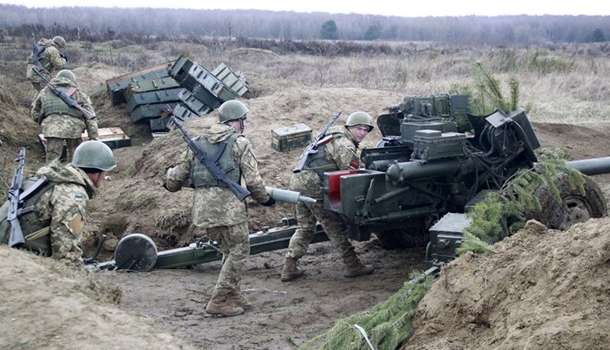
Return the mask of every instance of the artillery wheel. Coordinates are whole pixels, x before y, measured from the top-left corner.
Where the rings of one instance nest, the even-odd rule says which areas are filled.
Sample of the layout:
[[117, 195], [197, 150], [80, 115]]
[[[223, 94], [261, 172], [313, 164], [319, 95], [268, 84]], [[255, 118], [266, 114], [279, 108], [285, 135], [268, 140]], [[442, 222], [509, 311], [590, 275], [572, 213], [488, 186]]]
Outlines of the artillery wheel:
[[117, 269], [123, 269], [140, 272], [146, 272], [153, 269], [157, 260], [157, 248], [154, 242], [146, 235], [138, 233], [134, 233], [125, 236], [119, 241], [115, 250], [114, 257]]
[[607, 216], [607, 204], [604, 196], [598, 185], [589, 177], [585, 175], [584, 193], [570, 184], [568, 175], [564, 173], [557, 175], [555, 183], [561, 196], [561, 201], [558, 201], [556, 197], [547, 186], [542, 186], [536, 190], [536, 195], [540, 203], [541, 210], [536, 213], [529, 213], [528, 217], [531, 217], [540, 221], [550, 228], [557, 229], [566, 229], [577, 223], [586, 221], [591, 218], [596, 218]]
[[408, 224], [405, 225], [404, 228], [391, 230], [375, 233], [382, 247], [389, 250], [394, 249], [408, 248], [425, 247], [429, 240], [428, 228], [431, 225], [427, 224], [428, 220], [423, 218], [418, 220], [414, 220]]

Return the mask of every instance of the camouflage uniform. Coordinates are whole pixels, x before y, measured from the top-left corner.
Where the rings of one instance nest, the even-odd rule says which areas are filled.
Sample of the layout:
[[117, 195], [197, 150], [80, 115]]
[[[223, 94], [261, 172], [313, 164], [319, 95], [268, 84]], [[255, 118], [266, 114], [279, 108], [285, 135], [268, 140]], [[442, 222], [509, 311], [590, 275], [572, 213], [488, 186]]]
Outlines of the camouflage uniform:
[[[47, 182], [24, 204], [24, 208], [32, 207], [34, 210], [21, 215], [19, 219], [23, 230], [24, 236], [40, 230], [49, 233], [32, 242], [26, 241], [26, 248], [33, 249], [44, 255], [50, 255], [54, 258], [80, 265], [82, 261], [81, 241], [86, 215], [86, 205], [88, 200], [95, 195], [95, 186], [84, 171], [70, 164], [62, 166], [57, 160], [48, 165], [40, 168], [36, 175], [38, 177], [46, 176]], [[0, 235], [4, 244], [7, 240], [8, 223], [1, 218], [6, 218], [8, 207], [8, 200], [0, 209]]]
[[[44, 73], [47, 78], [54, 77], [57, 72], [62, 69], [66, 62], [66, 58], [61, 53], [59, 49], [53, 41], [49, 39], [41, 39], [37, 44], [42, 52], [39, 56], [39, 62], [41, 63], [43, 75]], [[46, 84], [38, 75], [32, 71], [33, 59], [31, 53], [29, 59], [28, 57], [27, 77], [31, 82], [36, 91], [40, 91]]]
[[[49, 162], [55, 159], [60, 158], [65, 161], [69, 161], [72, 157], [74, 151], [81, 141], [81, 135], [84, 130], [87, 130], [89, 139], [96, 139], [98, 135], [97, 119], [88, 119], [84, 117], [80, 111], [70, 107], [58, 97], [47, 87], [44, 87], [39, 93], [32, 105], [31, 114], [32, 118], [41, 124], [41, 131], [46, 140], [46, 161]], [[72, 97], [86, 110], [93, 112], [91, 101], [87, 95], [78, 89], [77, 85], [68, 79], [60, 78], [51, 79], [51, 84], [62, 90]]]
[[[361, 267], [360, 262], [348, 238], [347, 227], [343, 220], [335, 213], [324, 209], [321, 200], [313, 204], [297, 203], [296, 208], [296, 215], [299, 226], [290, 241], [286, 257], [297, 260], [305, 254], [314, 235], [316, 222], [319, 221], [332, 243], [339, 251], [346, 266], [351, 267]], [[337, 126], [328, 131], [334, 136], [330, 141], [319, 148], [325, 157], [326, 166], [318, 169], [320, 173], [324, 171], [343, 170], [352, 168], [357, 169], [359, 163], [358, 148], [349, 131]], [[314, 171], [306, 167], [300, 172], [292, 175], [290, 182], [291, 189], [302, 193], [313, 198], [322, 199], [322, 186], [321, 177]]]
[[[192, 210], [193, 224], [200, 229], [205, 229], [209, 238], [220, 242], [220, 249], [224, 256], [224, 262], [217, 281], [212, 298], [221, 298], [229, 296], [240, 297], [240, 281], [250, 249], [246, 207], [245, 201], [240, 201], [227, 187], [213, 186], [195, 187]], [[213, 144], [228, 142], [230, 138], [234, 138], [233, 146], [230, 150], [234, 164], [238, 166], [241, 176], [244, 180], [247, 188], [252, 194], [253, 199], [261, 203], [269, 202], [270, 198], [265, 189], [264, 183], [258, 171], [257, 161], [254, 155], [250, 141], [242, 135], [237, 135], [232, 127], [210, 120], [205, 126], [201, 137]], [[193, 172], [198, 162], [194, 157], [192, 151], [187, 148], [176, 165], [168, 170], [166, 176], [165, 187], [171, 192], [177, 191], [183, 186], [193, 186]]]

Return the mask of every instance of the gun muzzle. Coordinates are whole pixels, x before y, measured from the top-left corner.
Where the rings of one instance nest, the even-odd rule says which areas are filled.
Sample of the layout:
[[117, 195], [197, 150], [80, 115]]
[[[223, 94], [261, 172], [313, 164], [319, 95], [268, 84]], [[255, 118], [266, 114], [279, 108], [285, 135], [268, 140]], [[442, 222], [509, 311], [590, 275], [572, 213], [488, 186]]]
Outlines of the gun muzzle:
[[302, 202], [303, 203], [309, 203], [311, 204], [316, 203], [316, 199], [303, 195], [299, 192], [282, 189], [270, 187], [266, 187], [267, 192], [274, 200], [292, 203]]

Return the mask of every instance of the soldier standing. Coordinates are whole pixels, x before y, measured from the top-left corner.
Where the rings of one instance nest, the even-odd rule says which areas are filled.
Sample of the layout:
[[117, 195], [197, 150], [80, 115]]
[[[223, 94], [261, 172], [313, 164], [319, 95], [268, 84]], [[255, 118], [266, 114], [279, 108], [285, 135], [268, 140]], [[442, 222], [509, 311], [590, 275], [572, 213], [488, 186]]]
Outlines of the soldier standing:
[[[50, 256], [78, 265], [82, 264], [82, 254], [81, 241], [86, 218], [86, 205], [89, 199], [94, 196], [104, 177], [104, 173], [113, 169], [116, 165], [112, 151], [108, 146], [99, 141], [88, 141], [83, 143], [76, 149], [71, 164], [62, 164], [56, 161], [44, 166], [38, 170], [35, 177], [25, 180], [22, 186], [21, 197], [27, 194], [25, 201], [21, 206], [21, 213], [17, 216], [25, 239], [25, 248], [36, 252], [44, 256]], [[0, 209], [0, 243], [6, 244], [9, 239], [10, 225], [7, 219], [9, 205], [8, 200]]]
[[314, 235], [316, 222], [319, 221], [331, 242], [339, 251], [346, 268], [345, 277], [355, 277], [372, 273], [374, 267], [363, 265], [360, 261], [348, 239], [347, 226], [338, 214], [324, 209], [322, 202], [322, 176], [324, 172], [338, 170], [357, 169], [359, 165], [358, 147], [360, 143], [374, 127], [369, 113], [359, 111], [350, 114], [343, 129], [337, 126], [330, 129], [327, 133], [330, 137], [325, 137], [318, 146], [318, 152], [308, 158], [302, 171], [293, 174], [290, 180], [290, 186], [292, 190], [301, 192], [308, 196], [318, 199], [317, 203], [296, 203], [296, 215], [299, 226], [290, 241], [281, 276], [282, 282], [293, 280], [303, 275], [304, 271], [297, 269], [297, 261], [305, 254]]
[[[95, 140], [98, 136], [98, 129], [96, 117], [90, 118], [85, 116], [82, 111], [67, 104], [50, 86], [46, 86], [39, 93], [32, 105], [31, 115], [41, 126], [41, 131], [46, 141], [46, 162], [59, 158], [66, 162], [71, 159], [76, 148], [80, 144], [82, 131], [87, 130], [89, 140]], [[89, 97], [79, 90], [74, 73], [69, 70], [62, 70], [49, 83], [56, 89], [64, 93], [92, 115], [95, 116]]]
[[[220, 249], [224, 256], [222, 267], [211, 298], [206, 307], [206, 312], [220, 316], [234, 316], [243, 313], [247, 303], [240, 290], [240, 283], [246, 261], [250, 251], [246, 206], [245, 202], [238, 199], [227, 186], [215, 179], [207, 168], [195, 158], [193, 153], [188, 147], [176, 165], [167, 170], [165, 188], [174, 193], [187, 183], [195, 189], [194, 193], [192, 213], [194, 227], [205, 229], [209, 238], [220, 243]], [[214, 157], [227, 178], [237, 183], [243, 178], [247, 188], [251, 192], [253, 199], [265, 206], [271, 206], [275, 202], [267, 193], [249, 140], [242, 134], [248, 110], [244, 104], [234, 99], [224, 103], [219, 107], [219, 123], [209, 123], [201, 135], [194, 140], [208, 157]]]
[[63, 68], [67, 61], [61, 50], [66, 47], [66, 42], [64, 38], [60, 36], [56, 36], [51, 40], [43, 38], [33, 45], [33, 51], [29, 56], [26, 76], [31, 82], [36, 91], [40, 91], [46, 84], [37, 74], [32, 71], [32, 67], [38, 67], [47, 78], [53, 77], [57, 72]]

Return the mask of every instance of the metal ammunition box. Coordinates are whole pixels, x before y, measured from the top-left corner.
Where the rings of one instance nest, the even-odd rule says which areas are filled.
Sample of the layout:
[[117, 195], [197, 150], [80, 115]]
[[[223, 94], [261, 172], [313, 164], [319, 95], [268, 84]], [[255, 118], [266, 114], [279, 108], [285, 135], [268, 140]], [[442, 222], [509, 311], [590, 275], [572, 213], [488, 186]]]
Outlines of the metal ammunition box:
[[122, 75], [108, 80], [106, 80], [107, 91], [111, 94], [112, 100], [112, 104], [115, 105], [126, 102], [127, 99], [125, 93], [131, 83], [136, 83], [143, 80], [164, 78], [169, 76], [166, 63], [152, 67], [150, 67], [140, 71]]
[[308, 145], [312, 138], [312, 129], [304, 124], [300, 123], [290, 127], [281, 127], [272, 130], [272, 148], [281, 152], [285, 152]]
[[456, 257], [456, 250], [462, 243], [465, 230], [470, 226], [471, 221], [464, 213], [447, 213], [435, 224], [430, 229], [430, 241], [426, 249], [426, 261], [437, 263], [438, 262], [446, 262]]
[[129, 89], [129, 94], [146, 92], [159, 90], [163, 90], [176, 88], [181, 86], [172, 78], [168, 76], [164, 78], [151, 79], [143, 80], [135, 82], [129, 84], [128, 91]]
[[183, 90], [180, 88], [174, 88], [176, 89], [161, 90], [139, 93], [135, 93], [129, 94], [127, 102], [127, 108], [128, 112], [132, 112], [137, 107], [143, 105], [165, 103], [175, 103], [179, 101], [178, 94]]
[[407, 118], [401, 123], [400, 128], [401, 141], [408, 144], [414, 142], [415, 133], [419, 130], [437, 130], [443, 132], [450, 132], [457, 131], [456, 124], [450, 121], [441, 119], [426, 121], [419, 121]]
[[446, 133], [436, 130], [419, 130], [415, 133], [414, 140], [414, 148], [412, 158], [416, 160], [423, 160], [428, 161], [438, 159], [457, 157], [464, 156], [464, 148], [466, 140], [466, 135], [462, 133], [450, 132]]
[[207, 114], [213, 110], [208, 106], [202, 102], [195, 98], [191, 92], [185, 89], [183, 89], [178, 95], [178, 97], [184, 106], [188, 108], [192, 112], [198, 116], [201, 116]]
[[244, 76], [241, 74], [233, 72], [226, 64], [222, 63], [215, 68], [212, 72], [222, 83], [239, 96], [243, 96], [248, 90], [248, 87]]
[[[208, 106], [213, 109], [217, 108], [224, 102], [239, 97], [238, 93], [233, 91], [212, 73], [202, 66], [195, 63], [189, 59], [181, 56], [170, 69], [169, 74], [183, 87], [191, 91], [194, 97]], [[225, 76], [229, 81], [233, 80]]]
[[162, 117], [158, 118], [148, 119], [150, 130], [155, 133], [158, 132], [166, 132], [170, 129], [166, 126], [170, 120], [170, 118], [166, 117]]
[[177, 102], [171, 102], [173, 103], [150, 104], [137, 106], [130, 114], [132, 121], [136, 122], [148, 119], [157, 118], [161, 116], [165, 113], [171, 112], [174, 108]]

